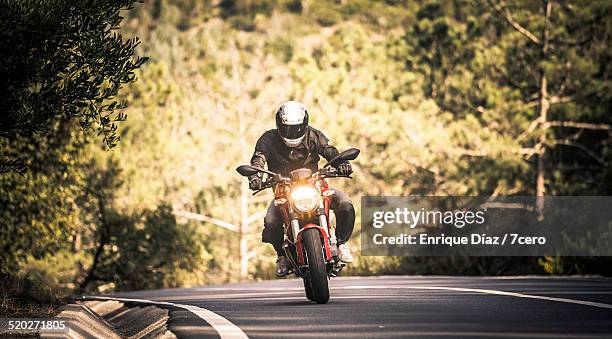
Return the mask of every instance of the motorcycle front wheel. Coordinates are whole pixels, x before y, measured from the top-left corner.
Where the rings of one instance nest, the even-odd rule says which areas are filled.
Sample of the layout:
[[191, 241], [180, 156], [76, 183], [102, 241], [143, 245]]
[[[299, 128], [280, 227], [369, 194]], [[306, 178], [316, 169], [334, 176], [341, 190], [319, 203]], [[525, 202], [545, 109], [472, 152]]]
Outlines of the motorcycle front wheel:
[[304, 247], [308, 261], [308, 276], [312, 290], [313, 300], [320, 304], [324, 304], [328, 302], [329, 298], [329, 294], [328, 279], [326, 267], [323, 254], [323, 246], [321, 240], [319, 230], [315, 228], [303, 230], [303, 239]]
[[311, 301], [314, 301], [314, 296], [312, 287], [309, 276], [307, 276], [303, 278], [304, 288], [307, 299]]

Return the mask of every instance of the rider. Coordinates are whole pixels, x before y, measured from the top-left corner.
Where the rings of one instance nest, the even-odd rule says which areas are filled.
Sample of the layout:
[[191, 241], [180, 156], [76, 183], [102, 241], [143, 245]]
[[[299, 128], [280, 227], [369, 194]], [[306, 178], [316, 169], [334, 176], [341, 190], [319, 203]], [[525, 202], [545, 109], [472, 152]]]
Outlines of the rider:
[[[281, 104], [276, 111], [276, 129], [266, 131], [257, 141], [254, 153], [251, 159], [251, 165], [262, 169], [267, 162], [268, 170], [286, 176], [292, 171], [299, 168], [309, 168], [315, 173], [318, 169], [319, 154], [329, 161], [339, 153], [335, 147], [328, 144], [328, 140], [322, 132], [308, 125], [309, 115], [304, 105], [296, 101], [288, 101]], [[335, 194], [330, 207], [334, 210], [337, 219], [336, 232], [338, 245], [339, 259], [346, 263], [352, 262], [353, 258], [349, 248], [346, 244], [352, 234], [355, 218], [355, 211], [352, 203], [346, 194], [338, 190], [334, 189]], [[278, 256], [277, 262], [276, 275], [280, 277], [288, 275], [289, 265], [282, 246], [283, 240], [282, 217], [272, 202], [268, 207], [264, 220], [264, 227], [261, 241], [272, 244]], [[249, 177], [249, 189], [258, 190], [263, 187], [263, 181], [260, 173]], [[335, 165], [340, 175], [348, 175], [352, 173], [352, 168], [348, 160]]]

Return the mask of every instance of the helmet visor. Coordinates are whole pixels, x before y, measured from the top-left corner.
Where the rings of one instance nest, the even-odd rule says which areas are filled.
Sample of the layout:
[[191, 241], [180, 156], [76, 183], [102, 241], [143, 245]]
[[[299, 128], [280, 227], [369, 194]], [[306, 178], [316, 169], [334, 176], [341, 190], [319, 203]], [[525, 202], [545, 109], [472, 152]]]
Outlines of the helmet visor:
[[306, 125], [305, 123], [301, 123], [301, 124], [292, 125], [288, 125], [280, 124], [280, 126], [278, 126], [279, 132], [281, 136], [282, 137], [286, 139], [297, 139], [305, 135]]

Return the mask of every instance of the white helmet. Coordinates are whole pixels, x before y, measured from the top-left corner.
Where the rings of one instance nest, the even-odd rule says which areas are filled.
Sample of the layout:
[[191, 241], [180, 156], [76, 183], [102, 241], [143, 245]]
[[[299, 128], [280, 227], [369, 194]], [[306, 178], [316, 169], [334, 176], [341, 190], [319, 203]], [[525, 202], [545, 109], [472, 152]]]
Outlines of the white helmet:
[[308, 113], [305, 107], [302, 103], [295, 101], [288, 101], [281, 104], [276, 111], [276, 124], [277, 130], [284, 143], [289, 147], [295, 147], [299, 145], [305, 136], [308, 125]]

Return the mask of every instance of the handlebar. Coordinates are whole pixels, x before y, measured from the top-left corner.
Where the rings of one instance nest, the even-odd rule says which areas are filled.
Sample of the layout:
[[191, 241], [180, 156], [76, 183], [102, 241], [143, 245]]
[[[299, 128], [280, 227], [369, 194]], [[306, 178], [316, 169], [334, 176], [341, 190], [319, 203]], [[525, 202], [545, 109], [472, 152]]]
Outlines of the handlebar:
[[[321, 179], [328, 178], [343, 178], [354, 179], [349, 175], [342, 175], [338, 174], [336, 169], [332, 168], [322, 168], [320, 171], [312, 174], [311, 178], [317, 178]], [[252, 195], [255, 195], [269, 188], [273, 187], [277, 184], [283, 182], [287, 183], [291, 183], [291, 179], [284, 177], [279, 177], [273, 176], [268, 179], [264, 182], [264, 186], [258, 190], [254, 191]]]
[[255, 195], [267, 189], [272, 187], [272, 185], [267, 185], [265, 186], [260, 189], [253, 192], [252, 195]]

